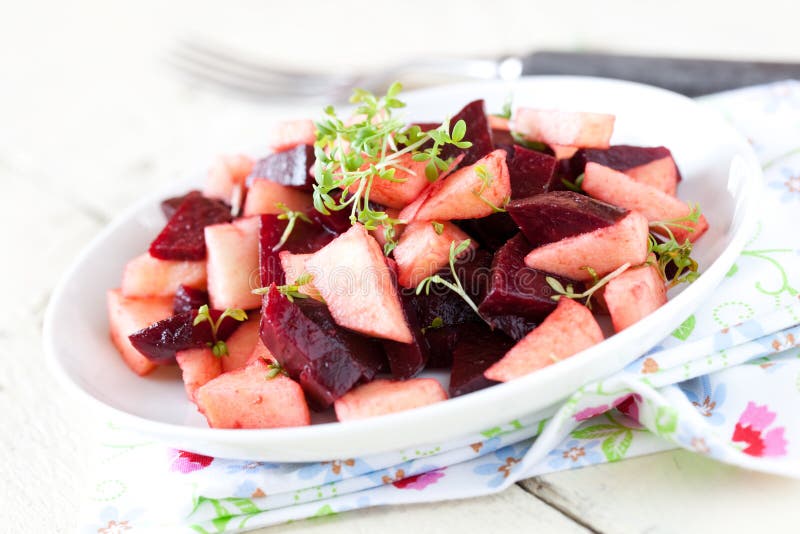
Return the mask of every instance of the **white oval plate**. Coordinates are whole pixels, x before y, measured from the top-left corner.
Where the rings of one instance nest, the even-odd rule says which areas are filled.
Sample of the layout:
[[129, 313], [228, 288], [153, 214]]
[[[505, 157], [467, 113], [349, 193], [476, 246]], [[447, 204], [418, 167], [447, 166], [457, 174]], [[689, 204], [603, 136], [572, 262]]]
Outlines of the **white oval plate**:
[[[615, 372], [655, 345], [695, 310], [718, 285], [740, 251], [752, 226], [762, 172], [748, 143], [723, 120], [688, 98], [657, 88], [621, 81], [576, 77], [528, 77], [511, 84], [496, 82], [470, 83], [429, 89], [406, 94], [408, 120], [437, 120], [477, 97], [486, 99], [488, 111], [499, 110], [510, 91], [514, 93], [515, 105], [614, 113], [617, 117], [613, 140], [614, 144], [665, 145], [672, 150], [684, 178], [678, 193], [683, 199], [699, 202], [712, 227], [694, 249], [703, 274], [694, 284], [674, 292], [666, 305], [639, 323], [582, 353], [520, 379], [420, 409], [355, 422], [335, 423], [329, 415], [317, 417], [313, 426], [287, 429], [237, 430], [211, 429], [186, 397], [177, 368], [162, 368], [146, 378], [137, 377], [121, 361], [109, 339], [105, 297], [107, 288], [118, 287], [124, 263], [145, 249], [164, 224], [158, 200], [189, 188], [187, 183], [173, 184], [122, 214], [83, 252], [61, 282], [50, 301], [44, 324], [44, 344], [54, 369], [63, 381], [93, 404], [109, 410], [117, 422], [178, 448], [212, 456], [269, 461], [312, 461], [364, 455], [440, 442], [490, 428], [557, 403], [585, 383]], [[201, 173], [193, 182], [201, 183]]]

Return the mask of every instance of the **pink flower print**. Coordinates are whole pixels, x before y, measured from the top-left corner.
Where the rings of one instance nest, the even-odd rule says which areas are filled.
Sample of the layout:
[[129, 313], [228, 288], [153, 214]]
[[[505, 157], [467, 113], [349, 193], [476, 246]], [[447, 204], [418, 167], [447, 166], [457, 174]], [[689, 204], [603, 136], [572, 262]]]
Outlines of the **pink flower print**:
[[576, 421], [583, 421], [604, 413], [608, 411], [611, 407], [607, 405], [600, 405], [602, 406], [589, 407], [582, 410], [578, 412], [573, 416]]
[[186, 474], [206, 468], [215, 458], [186, 451], [178, 450], [171, 450], [172, 460], [170, 467], [170, 471]]
[[742, 451], [750, 455], [759, 457], [768, 456], [780, 456], [785, 455], [787, 442], [784, 437], [784, 428], [779, 426], [765, 432], [774, 421], [777, 413], [769, 411], [766, 405], [760, 406], [751, 401], [747, 405], [735, 426], [731, 441], [748, 444]]
[[399, 480], [392, 483], [397, 489], [408, 489], [423, 490], [428, 486], [436, 483], [440, 478], [444, 477], [443, 469], [437, 469], [437, 470], [426, 472]]
[[617, 410], [631, 419], [639, 423], [639, 403], [642, 399], [639, 394], [632, 394], [620, 398], [614, 401], [613, 406], [617, 408]]

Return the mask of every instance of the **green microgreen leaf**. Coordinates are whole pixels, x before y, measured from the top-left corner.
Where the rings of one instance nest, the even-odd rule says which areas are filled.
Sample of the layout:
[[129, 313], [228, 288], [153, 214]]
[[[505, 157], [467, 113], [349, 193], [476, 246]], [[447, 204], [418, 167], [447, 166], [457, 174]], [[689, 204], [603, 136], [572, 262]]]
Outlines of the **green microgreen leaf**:
[[291, 210], [287, 205], [281, 202], [276, 203], [277, 208], [284, 211], [276, 217], [280, 220], [288, 220], [287, 225], [278, 243], [273, 247], [273, 251], [278, 251], [284, 246], [291, 234], [295, 226], [297, 219], [309, 224], [313, 221], [304, 213], [300, 211]]
[[290, 301], [288, 302], [294, 302], [294, 299], [305, 299], [310, 297], [307, 294], [300, 291], [300, 288], [311, 283], [313, 277], [310, 273], [304, 272], [291, 284], [276, 286], [276, 289]]
[[442, 235], [442, 234], [444, 230], [444, 224], [436, 221], [432, 221], [432, 226], [434, 230], [437, 235]]
[[224, 319], [229, 317], [234, 320], [241, 322], [247, 320], [247, 315], [244, 310], [236, 308], [229, 308], [223, 311], [215, 321], [212, 317], [208, 305], [204, 305], [199, 308], [192, 325], [196, 326], [204, 322], [208, 322], [210, 327], [213, 341], [206, 343], [211, 349], [213, 354], [218, 357], [227, 356], [228, 352], [227, 346], [224, 341], [218, 339], [218, 331]]
[[446, 280], [437, 274], [432, 275], [422, 280], [416, 287], [416, 295], [420, 295], [424, 290], [426, 294], [430, 293], [431, 284], [436, 283], [444, 286], [456, 293], [472, 308], [474, 312], [480, 316], [477, 306], [464, 289], [458, 276], [455, 267], [455, 259], [471, 245], [471, 239], [466, 239], [457, 244], [456, 241], [451, 241], [449, 256], [449, 263], [450, 269], [455, 283]]
[[541, 152], [548, 152], [548, 147], [545, 143], [537, 141], [533, 141], [526, 139], [523, 135], [516, 132], [511, 132], [512, 137], [515, 143], [525, 148], [536, 151]]
[[499, 207], [487, 199], [484, 195], [487, 188], [491, 187], [494, 177], [484, 165], [479, 164], [479, 165], [474, 166], [475, 173], [481, 182], [480, 188], [471, 192], [492, 209], [493, 213], [504, 212], [506, 211], [505, 206], [510, 200], [510, 196], [503, 200], [503, 207]]
[[438, 316], [434, 318], [428, 326], [421, 328], [421, 331], [423, 334], [430, 330], [443, 328], [444, 324], [443, 318]]
[[513, 94], [509, 93], [504, 101], [502, 108], [500, 113], [494, 115], [501, 118], [511, 119], [512, 114], [512, 110]]
[[582, 189], [582, 184], [585, 177], [584, 172], [576, 178], [574, 182], [572, 182], [563, 177], [561, 180], [562, 184], [570, 190], [576, 192], [581, 193], [585, 193]]
[[[566, 288], [554, 277], [548, 276], [544, 279], [556, 294], [551, 296], [552, 299], [557, 301], [563, 297], [578, 300], [586, 299], [585, 304], [587, 308], [592, 309], [591, 299], [595, 292], [604, 286], [610, 281], [620, 275], [630, 267], [630, 263], [626, 263], [604, 277], [596, 280], [592, 286], [582, 293], [575, 293], [572, 285], [568, 284]], [[597, 277], [596, 271], [587, 265], [584, 269], [591, 274], [593, 278]]]
[[266, 377], [267, 380], [271, 380], [280, 375], [289, 376], [288, 372], [276, 361], [274, 361], [267, 365], [268, 371]]
[[[668, 289], [683, 283], [693, 283], [699, 276], [698, 270], [699, 265], [691, 256], [693, 245], [687, 238], [681, 245], [677, 240], [671, 228], [681, 228], [689, 232], [693, 232], [695, 227], [683, 223], [694, 223], [698, 222], [702, 214], [698, 204], [694, 204], [689, 214], [683, 217], [660, 221], [650, 222], [650, 228], [656, 229], [666, 234], [666, 237], [657, 236], [651, 232], [649, 236], [648, 252], [655, 255], [655, 260], [649, 259], [647, 263], [656, 267], [661, 277], [666, 282]], [[667, 274], [669, 270], [673, 271], [671, 275]]]

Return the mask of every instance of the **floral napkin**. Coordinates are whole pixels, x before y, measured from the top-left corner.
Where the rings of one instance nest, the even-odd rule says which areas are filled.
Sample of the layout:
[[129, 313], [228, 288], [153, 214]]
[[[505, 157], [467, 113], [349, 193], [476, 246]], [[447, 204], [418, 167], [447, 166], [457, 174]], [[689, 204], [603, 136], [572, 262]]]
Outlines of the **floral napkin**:
[[762, 161], [766, 177], [763, 212], [758, 228], [710, 301], [681, 324], [666, 340], [614, 376], [582, 387], [556, 410], [534, 414], [459, 440], [361, 458], [350, 458], [318, 463], [285, 464], [226, 460], [170, 449], [109, 424], [96, 457], [97, 475], [86, 501], [81, 531], [105, 534], [132, 531], [157, 532], [238, 532], [299, 519], [322, 516], [370, 506], [454, 499], [494, 493], [526, 477], [681, 447], [745, 468], [800, 478], [800, 353], [796, 347], [800, 340], [800, 242], [794, 232], [800, 200], [800, 148], [795, 144], [800, 136], [800, 82], [784, 82], [705, 97], [702, 103], [721, 112], [749, 139]]

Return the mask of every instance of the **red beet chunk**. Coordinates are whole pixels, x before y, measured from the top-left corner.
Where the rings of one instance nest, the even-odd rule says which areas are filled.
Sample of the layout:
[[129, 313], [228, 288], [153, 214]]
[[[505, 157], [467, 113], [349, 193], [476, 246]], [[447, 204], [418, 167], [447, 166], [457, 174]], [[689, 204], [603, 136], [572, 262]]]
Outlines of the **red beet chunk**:
[[560, 179], [556, 174], [557, 160], [552, 156], [518, 146], [514, 146], [514, 154], [509, 165], [509, 169], [512, 192], [512, 199], [519, 199], [555, 190], [564, 189]]
[[557, 241], [612, 225], [624, 217], [628, 211], [571, 191], [557, 191], [512, 201], [506, 206], [509, 213], [533, 247]]
[[342, 329], [335, 324], [326, 306], [311, 299], [297, 300], [291, 304], [272, 284], [264, 299], [260, 332], [261, 340], [294, 380], [300, 383], [314, 409], [325, 409], [359, 382], [371, 380], [379, 371], [385, 362], [380, 345], [368, 339]]
[[486, 217], [478, 219], [469, 219], [454, 221], [453, 222], [472, 237], [483, 247], [490, 251], [496, 250], [519, 231], [517, 224], [508, 213], [503, 212], [499, 213], [495, 213]]
[[577, 176], [583, 172], [587, 162], [594, 162], [621, 172], [644, 165], [653, 161], [672, 156], [671, 151], [664, 146], [652, 147], [645, 147], [626, 145], [615, 145], [605, 149], [579, 149], [570, 160], [570, 167], [572, 175]]
[[424, 291], [419, 295], [413, 295], [412, 299], [419, 323], [424, 329], [432, 324], [436, 318], [440, 319], [443, 325], [454, 325], [462, 323], [475, 321], [479, 319], [474, 312], [459, 295], [444, 287], [432, 284], [430, 294], [425, 295]]
[[209, 303], [208, 292], [184, 285], [180, 285], [174, 297], [173, 304], [173, 310], [175, 315], [190, 311], [199, 309], [200, 307]]
[[306, 191], [312, 191], [315, 180], [310, 171], [315, 162], [314, 145], [302, 144], [288, 150], [271, 154], [257, 161], [248, 179], [248, 183], [257, 178], [264, 178], [277, 183]]
[[284, 245], [280, 249], [275, 250], [287, 226], [287, 221], [278, 219], [278, 215], [272, 214], [260, 215], [259, 244], [259, 259], [260, 282], [262, 287], [266, 287], [273, 283], [280, 285], [285, 284], [285, 276], [278, 253], [283, 250], [296, 254], [303, 254], [317, 251], [332, 240], [336, 235], [326, 230], [318, 224], [308, 223], [298, 219], [292, 232]]
[[503, 149], [508, 153], [509, 163], [513, 155], [513, 150], [516, 142], [509, 130], [495, 129], [491, 129], [492, 135], [493, 145], [495, 149]]
[[425, 366], [429, 357], [429, 348], [421, 329], [412, 297], [404, 295], [402, 301], [405, 319], [412, 333], [413, 339], [411, 343], [404, 343], [388, 340], [381, 340], [387, 357], [392, 376], [397, 379], [406, 379], [417, 375]]
[[533, 320], [516, 315], [500, 315], [496, 316], [490, 316], [484, 317], [493, 330], [503, 333], [515, 341], [519, 341], [534, 329], [538, 325], [538, 321]]
[[161, 202], [161, 209], [168, 221], [174, 214], [182, 203], [189, 198], [193, 198], [202, 197], [202, 192], [198, 190], [193, 190], [183, 195], [169, 198], [166, 199]]
[[230, 222], [232, 218], [229, 207], [223, 202], [198, 195], [189, 194], [176, 210], [163, 229], [150, 246], [149, 251], [152, 257], [167, 260], [185, 260], [198, 261], [204, 259], [206, 255], [204, 232], [205, 226], [222, 223]]
[[471, 102], [451, 118], [450, 125], [451, 129], [459, 120], [464, 120], [466, 124], [466, 133], [463, 140], [473, 143], [470, 148], [463, 150], [451, 145], [444, 146], [441, 153], [441, 158], [455, 157], [462, 153], [466, 157], [460, 162], [461, 167], [471, 165], [494, 150], [491, 130], [486, 115], [484, 102], [482, 99]]
[[[193, 322], [198, 310], [190, 310], [170, 317], [157, 322], [129, 336], [132, 345], [151, 361], [160, 365], [175, 363], [175, 356], [178, 351], [207, 346], [214, 341], [210, 324], [206, 320], [193, 327]], [[237, 329], [240, 323], [232, 318], [226, 317], [222, 322], [218, 331], [218, 340], [225, 340]], [[211, 309], [209, 313], [215, 321], [221, 315], [223, 311]]]
[[435, 369], [450, 369], [452, 365], [452, 352], [461, 334], [462, 330], [475, 327], [478, 323], [473, 322], [449, 326], [445, 326], [438, 328], [427, 328], [424, 334], [425, 340], [428, 346], [429, 358], [426, 368]]
[[[523, 260], [532, 247], [522, 234], [518, 234], [496, 252], [492, 261], [489, 286], [486, 296], [479, 306], [479, 312], [494, 326], [506, 332], [512, 337], [517, 339], [521, 331], [526, 329], [530, 330], [535, 323], [542, 320], [555, 309], [557, 302], [552, 300], [553, 290], [546, 281], [547, 275], [556, 278], [565, 287], [571, 283], [577, 292], [583, 291], [583, 284], [566, 278], [548, 274], [526, 266]], [[503, 316], [515, 316], [526, 320], [520, 321]]]
[[499, 332], [493, 332], [486, 328], [475, 328], [466, 333], [460, 338], [453, 351], [453, 362], [450, 378], [449, 393], [452, 398], [485, 388], [498, 383], [484, 377], [483, 373], [492, 365], [501, 359], [514, 344], [514, 340]]

